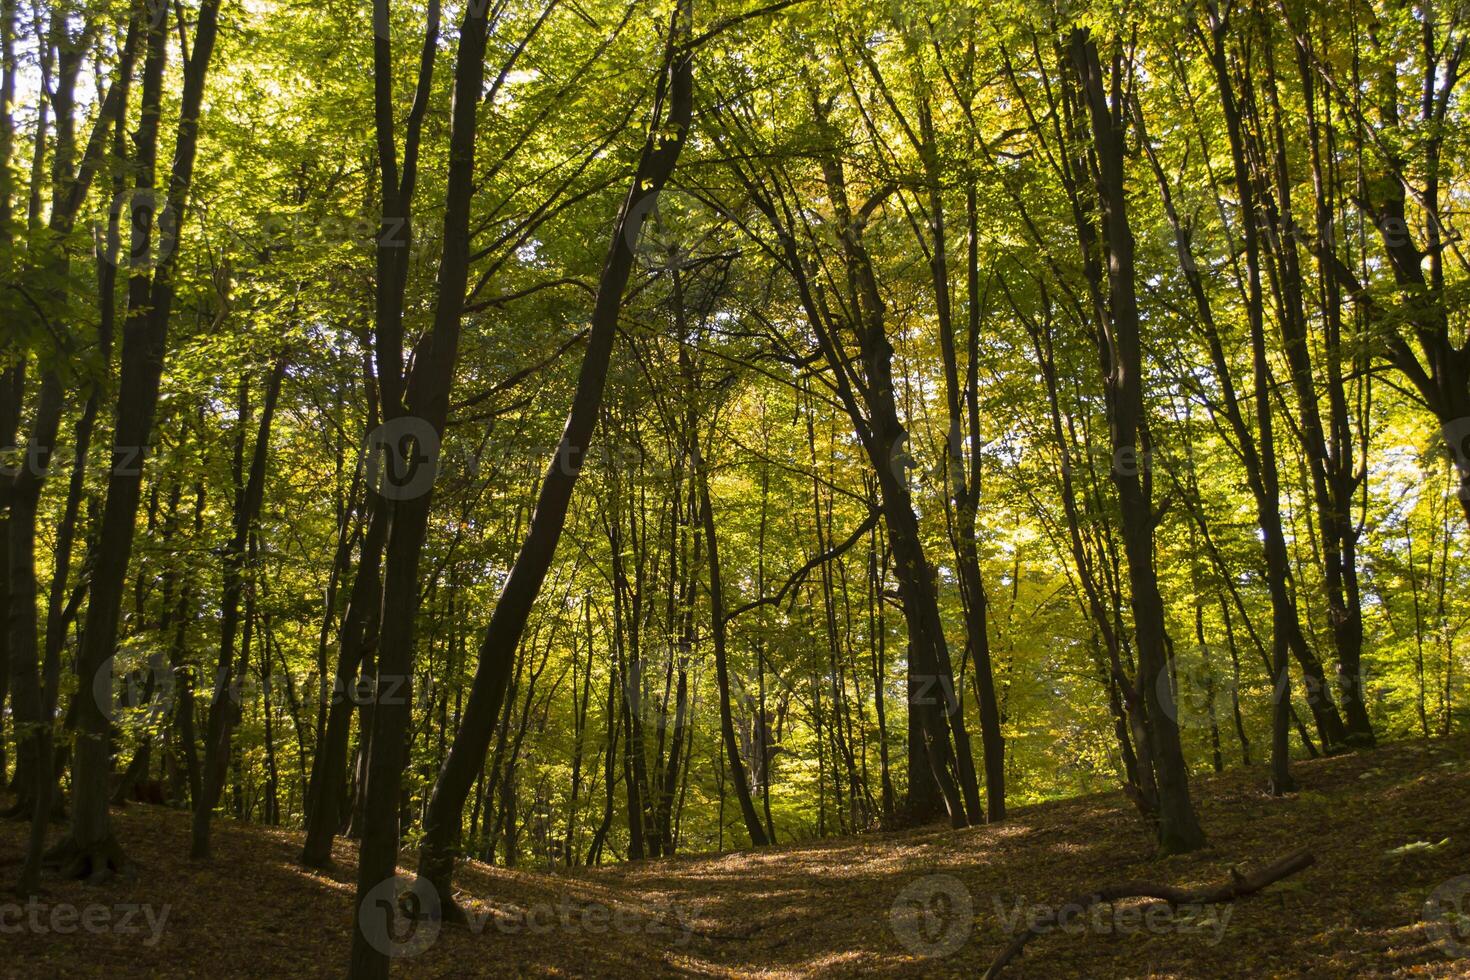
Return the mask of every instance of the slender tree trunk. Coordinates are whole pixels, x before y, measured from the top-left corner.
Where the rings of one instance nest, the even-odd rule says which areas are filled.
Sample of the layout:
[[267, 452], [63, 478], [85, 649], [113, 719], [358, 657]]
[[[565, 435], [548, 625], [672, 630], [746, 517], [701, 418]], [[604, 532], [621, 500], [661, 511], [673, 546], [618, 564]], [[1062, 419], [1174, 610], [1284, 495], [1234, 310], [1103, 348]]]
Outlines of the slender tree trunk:
[[[51, 817], [51, 802], [60, 798], [50, 787], [55, 778], [49, 758], [51, 717], [43, 692], [40, 638], [36, 616], [37, 583], [34, 556], [40, 495], [54, 455], [69, 380], [58, 363], [44, 370], [21, 466], [0, 495], [0, 508], [7, 504], [4, 584], [8, 601], [3, 629], [5, 654], [17, 743], [17, 803], [13, 814], [25, 817], [36, 812], [38, 800], [46, 798], [43, 819]], [[46, 230], [55, 241], [45, 247], [33, 246], [46, 289], [38, 313], [47, 332], [61, 334], [49, 317], [66, 314], [63, 282], [70, 278], [72, 261], [65, 242], [109, 144], [111, 129], [124, 114], [136, 46], [136, 31], [130, 28], [119, 71], [102, 103], [90, 137], [79, 160], [76, 143], [76, 87], [88, 31], [74, 38], [63, 18], [53, 17], [47, 47], [57, 56], [57, 74], [49, 97], [55, 119], [54, 152], [51, 169], [51, 206]], [[58, 527], [58, 557], [65, 556], [56, 573], [64, 593], [76, 513], [72, 508], [72, 522]], [[111, 309], [104, 304], [98, 346], [110, 351]], [[85, 411], [77, 445], [84, 457], [90, 434]], [[42, 175], [39, 166], [33, 174], [33, 218], [40, 219], [35, 207]], [[20, 411], [23, 363], [17, 369], [14, 411]], [[63, 339], [54, 357], [61, 362], [71, 354], [69, 339]], [[38, 871], [36, 859], [28, 862], [26, 886]], [[45, 117], [38, 124], [37, 141], [45, 143]]]
[[1148, 725], [1147, 736], [1158, 789], [1158, 842], [1164, 854], [1195, 850], [1206, 843], [1190, 798], [1187, 768], [1176, 723], [1160, 702], [1156, 680], [1168, 666], [1166, 626], [1153, 557], [1153, 515], [1147, 478], [1147, 434], [1142, 391], [1142, 364], [1138, 310], [1134, 282], [1133, 237], [1127, 214], [1123, 167], [1122, 66], [1114, 59], [1110, 101], [1095, 43], [1086, 30], [1076, 29], [1069, 40], [1071, 61], [1090, 120], [1096, 156], [1096, 179], [1108, 259], [1108, 314], [1100, 321], [1099, 346], [1109, 398], [1108, 410], [1113, 454], [1112, 479], [1117, 492], [1130, 583], [1139, 672]]
[[880, 561], [878, 553], [877, 532], [875, 527], [870, 544], [868, 567], [868, 600], [869, 642], [872, 660], [875, 709], [878, 730], [882, 813], [885, 821], [891, 824], [895, 816], [896, 796], [891, 778], [886, 713], [887, 666], [886, 659], [886, 626], [883, 604], [883, 570], [887, 559]]
[[[956, 554], [967, 633], [967, 647], [972, 660], [980, 715], [989, 822], [999, 822], [1005, 818], [1005, 777], [1004, 742], [994, 681], [987, 618], [988, 600], [980, 567], [976, 532], [980, 490], [980, 441], [976, 368], [982, 299], [979, 281], [978, 235], [972, 185], [970, 191], [968, 254], [967, 387], [962, 391], [956, 347], [947, 250], [945, 212], [933, 120], [927, 101], [921, 101], [919, 115], [922, 149], [929, 195], [929, 225], [933, 239], [929, 252], [948, 413], [945, 448], [946, 469], [950, 485], [945, 504], [951, 516], [951, 535]], [[979, 819], [978, 798], [966, 801], [975, 819]]]
[[716, 527], [710, 497], [707, 465], [701, 453], [697, 430], [688, 433], [697, 486], [708, 559], [709, 584], [716, 678], [719, 697], [721, 734], [723, 746], [743, 819], [752, 844], [757, 847], [769, 845], [767, 834], [753, 803], [745, 765], [741, 758], [734, 728], [728, 665], [725, 610]]
[[505, 584], [480, 647], [479, 665], [450, 754], [436, 781], [426, 817], [418, 873], [432, 884], [445, 915], [456, 914], [450, 883], [460, 842], [462, 810], [475, 774], [483, 761], [504, 692], [513, 656], [559, 540], [571, 498], [598, 416], [623, 293], [633, 267], [633, 249], [651, 201], [670, 177], [686, 138], [692, 114], [692, 54], [679, 46], [688, 29], [686, 8], [675, 13], [651, 124], [631, 187], [618, 216], [598, 285], [587, 346], [572, 405], [556, 456], [542, 481], [531, 523]]
[[[1328, 411], [1326, 438], [1322, 439], [1319, 422], [1314, 460], [1322, 487], [1318, 494], [1326, 593], [1338, 660], [1337, 687], [1341, 695], [1348, 740], [1354, 744], [1371, 746], [1376, 741], [1362, 691], [1361, 661], [1363, 630], [1356, 553], [1358, 530], [1353, 517], [1353, 497], [1362, 477], [1355, 471], [1354, 443], [1342, 366], [1342, 289], [1326, 258], [1336, 246], [1335, 216], [1336, 162], [1324, 149], [1309, 35], [1304, 29], [1296, 35], [1297, 68], [1302, 88], [1314, 189], [1318, 286], [1325, 337], [1326, 384]], [[1312, 368], [1303, 336], [1293, 348], [1299, 355], [1292, 368], [1300, 400], [1306, 403], [1316, 400]], [[1278, 172], [1284, 181], [1285, 147], [1280, 141], [1278, 124]], [[1295, 247], [1295, 236], [1287, 234], [1287, 246]], [[1320, 107], [1331, 114], [1328, 102]]]
[[613, 820], [616, 779], [616, 766], [618, 731], [618, 715], [617, 706], [619, 686], [617, 677], [618, 667], [615, 660], [609, 667], [608, 694], [605, 710], [605, 721], [607, 733], [607, 740], [604, 767], [604, 806], [602, 819], [594, 834], [584, 863], [589, 867], [600, 862], [602, 850]]
[[371, 640], [368, 629], [375, 620], [372, 610], [381, 604], [380, 566], [383, 547], [387, 536], [389, 505], [379, 498], [372, 503], [367, 529], [359, 546], [360, 556], [338, 637], [338, 651], [332, 688], [326, 693], [329, 704], [324, 736], [314, 754], [306, 805], [306, 836], [300, 860], [309, 867], [330, 867], [333, 836], [343, 824], [340, 787], [346, 774], [348, 737], [353, 710], [357, 704], [359, 672]]
[[[82, 690], [110, 691], [111, 665], [140, 494], [143, 461], [150, 441], [174, 296], [173, 273], [194, 165], [205, 78], [217, 35], [219, 0], [204, 0], [199, 10], [189, 59], [185, 66], [172, 170], [164, 202], [156, 259], [150, 276], [141, 260], [150, 253], [152, 210], [140, 207], [132, 211], [132, 271], [124, 332], [114, 430], [112, 462], [90, 587], [90, 595], [77, 672]], [[70, 830], [55, 852], [68, 875], [98, 878], [121, 865], [124, 857], [114, 837], [108, 812], [110, 761], [107, 743], [109, 697], [80, 698], [73, 770], [73, 803]], [[139, 190], [152, 191], [166, 35], [165, 11], [161, 8], [149, 28], [148, 57], [144, 72], [142, 124], [138, 141]]]
[[[578, 664], [574, 658], [573, 667], [574, 740], [570, 793], [568, 805], [566, 838], [562, 864], [570, 868], [581, 849], [577, 846], [579, 824], [579, 800], [591, 686], [591, 677], [595, 656], [592, 617], [592, 596], [589, 590], [582, 598], [585, 631], [586, 661], [579, 687], [576, 672]], [[473, 826], [470, 833], [473, 839]]]
[[[483, 90], [489, 9], [475, 4], [465, 10], [456, 53], [441, 257], [431, 331], [419, 343], [404, 398], [400, 399], [396, 381], [402, 358], [393, 341], [401, 339], [402, 281], [394, 284], [398, 313], [385, 319], [381, 309], [378, 357], [391, 360], [389, 372], [379, 369], [387, 426], [404, 425], [388, 445], [391, 463], [406, 462], [407, 482], [393, 488], [392, 516], [385, 549], [376, 683], [373, 688], [371, 728], [350, 967], [351, 976], [367, 979], [387, 977], [393, 905], [369, 907], [370, 896], [396, 876], [400, 835], [401, 780], [405, 769], [410, 718], [415, 622], [419, 605], [419, 565], [428, 522], [438, 449], [447, 419], [470, 265], [470, 210], [475, 187], [474, 170], [478, 107]], [[379, 140], [392, 155], [391, 59], [388, 55], [387, 2], [375, 4]], [[406, 436], [412, 436], [416, 458], [396, 459]], [[430, 38], [436, 33], [438, 5], [430, 13]], [[390, 256], [403, 266], [395, 274], [406, 274], [407, 254]], [[393, 183], [385, 156], [385, 187]], [[424, 61], [431, 64], [433, 52], [426, 42]], [[385, 322], [392, 337], [382, 336]]]
[[250, 580], [255, 575], [246, 558], [263, 500], [271, 430], [286, 366], [284, 359], [278, 359], [266, 379], [263, 401], [247, 475], [244, 469], [244, 436], [248, 415], [248, 381], [241, 380], [240, 413], [235, 451], [237, 488], [233, 533], [224, 550], [219, 658], [214, 676], [205, 737], [201, 794], [194, 807], [191, 838], [191, 857], [197, 860], [210, 858], [210, 835], [212, 812], [219, 802], [227, 761], [231, 755], [231, 734], [242, 709], [239, 681], [248, 669], [248, 656], [240, 656], [237, 669], [235, 647], [242, 597], [254, 596]]
[[11, 705], [16, 741], [18, 802], [13, 815], [31, 817], [41, 792], [40, 785], [49, 781], [50, 766], [42, 754], [42, 730], [51, 727], [51, 719], [43, 716], [37, 621], [37, 587], [35, 557], [38, 506], [45, 475], [49, 468], [61, 418], [63, 393], [61, 379], [54, 371], [43, 376], [25, 457], [9, 491], [8, 542], [8, 574], [9, 598], [7, 631], [10, 666]]

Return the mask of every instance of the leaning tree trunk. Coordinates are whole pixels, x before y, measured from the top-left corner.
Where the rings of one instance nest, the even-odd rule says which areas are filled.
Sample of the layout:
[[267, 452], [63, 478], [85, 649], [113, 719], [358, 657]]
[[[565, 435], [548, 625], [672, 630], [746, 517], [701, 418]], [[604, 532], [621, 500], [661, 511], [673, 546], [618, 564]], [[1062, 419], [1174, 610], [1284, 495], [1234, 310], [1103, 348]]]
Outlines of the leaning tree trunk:
[[306, 804], [306, 834], [300, 861], [310, 867], [330, 867], [333, 837], [342, 825], [340, 786], [345, 778], [349, 730], [353, 709], [356, 703], [357, 679], [369, 642], [367, 632], [373, 609], [381, 603], [380, 563], [388, 528], [388, 501], [374, 500], [367, 530], [360, 545], [361, 556], [339, 632], [337, 660], [323, 739], [314, 754]]
[[[5, 578], [10, 599], [4, 629], [17, 745], [17, 804], [12, 813], [23, 816], [35, 813], [40, 800], [43, 822], [52, 816], [54, 768], [49, 761], [51, 713], [43, 688], [36, 614], [37, 584], [34, 555], [38, 502], [56, 445], [68, 381], [57, 364], [44, 370], [32, 421], [32, 432], [20, 467], [6, 493], [10, 501]], [[55, 109], [55, 153], [48, 232], [56, 243], [42, 253], [48, 302], [61, 311], [64, 300], [59, 285], [70, 278], [71, 258], [62, 242], [72, 232], [78, 212], [105, 155], [109, 131], [124, 114], [137, 44], [136, 18], [130, 26], [117, 73], [104, 100], [81, 158], [77, 160], [75, 133], [75, 84], [85, 51], [69, 40], [58, 45], [59, 69], [51, 99]], [[76, 514], [75, 500], [90, 436], [90, 418], [95, 415], [95, 391], [78, 425], [77, 468], [72, 477], [66, 513], [56, 535], [52, 598], [47, 617], [47, 649], [58, 630], [51, 614], [56, 609], [57, 584], [64, 593]], [[110, 295], [103, 297], [98, 346], [106, 357], [111, 341]], [[32, 887], [38, 861], [28, 861], [22, 883]], [[56, 354], [58, 361], [73, 353], [66, 340]], [[21, 396], [17, 374], [16, 409]]]
[[543, 478], [530, 525], [481, 643], [478, 667], [454, 743], [436, 781], [426, 816], [418, 873], [434, 887], [445, 915], [456, 914], [450, 884], [460, 843], [462, 811], [474, 779], [483, 763], [513, 662], [529, 613], [552, 561], [572, 496], [598, 417], [624, 291], [633, 267], [635, 243], [650, 208], [672, 173], [688, 134], [693, 104], [692, 53], [682, 46], [689, 33], [687, 4], [674, 14], [651, 122], [630, 189], [619, 212], [599, 280], [587, 345], [569, 416], [556, 455]]
[[111, 762], [109, 748], [111, 664], [141, 490], [142, 468], [152, 431], [174, 294], [173, 274], [195, 159], [204, 84], [217, 33], [219, 0], [204, 0], [199, 11], [191, 54], [185, 66], [173, 162], [160, 220], [156, 255], [152, 252], [154, 216], [152, 201], [167, 34], [166, 9], [158, 7], [149, 24], [137, 153], [138, 193], [131, 214], [131, 270], [114, 425], [112, 462], [92, 573], [85, 629], [77, 662], [79, 687], [95, 696], [79, 698], [73, 770], [73, 807], [69, 832], [52, 853], [67, 875], [100, 878], [121, 866], [124, 856], [113, 834], [108, 811]]
[[769, 841], [752, 799], [746, 768], [740, 754], [732, 717], [723, 594], [717, 537], [708, 484], [708, 469], [700, 453], [697, 434], [691, 431], [689, 436], [698, 490], [702, 523], [706, 540], [714, 652], [720, 712], [721, 739], [727, 762], [746, 829], [754, 846], [766, 846]]

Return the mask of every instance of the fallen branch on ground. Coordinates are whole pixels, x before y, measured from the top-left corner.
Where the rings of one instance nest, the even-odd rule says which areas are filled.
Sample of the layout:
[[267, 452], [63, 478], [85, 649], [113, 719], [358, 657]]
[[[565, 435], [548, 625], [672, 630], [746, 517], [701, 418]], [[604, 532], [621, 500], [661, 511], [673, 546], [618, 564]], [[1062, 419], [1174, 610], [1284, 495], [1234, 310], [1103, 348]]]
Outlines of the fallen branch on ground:
[[1020, 954], [1028, 941], [1040, 932], [1063, 927], [1095, 905], [1131, 898], [1153, 898], [1167, 902], [1170, 906], [1220, 904], [1257, 892], [1312, 865], [1315, 856], [1303, 849], [1249, 875], [1244, 875], [1232, 868], [1230, 880], [1218, 885], [1194, 890], [1145, 881], [1132, 881], [1106, 886], [1075, 897], [1061, 905], [1059, 909], [1028, 924], [993, 961], [984, 976], [984, 980], [995, 980], [1009, 963]]

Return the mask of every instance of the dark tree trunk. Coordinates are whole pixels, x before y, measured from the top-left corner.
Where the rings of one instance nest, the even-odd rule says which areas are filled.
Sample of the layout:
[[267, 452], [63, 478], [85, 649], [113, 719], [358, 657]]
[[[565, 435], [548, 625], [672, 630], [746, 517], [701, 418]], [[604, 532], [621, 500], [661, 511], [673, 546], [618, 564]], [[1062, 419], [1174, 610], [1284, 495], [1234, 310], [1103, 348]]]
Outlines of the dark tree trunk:
[[690, 431], [689, 436], [707, 552], [713, 640], [723, 748], [747, 832], [753, 846], [767, 846], [769, 841], [752, 799], [746, 768], [740, 755], [733, 722], [727, 653], [725, 612], [716, 528], [708, 486], [708, 469], [700, 451], [697, 431]]
[[619, 689], [617, 665], [615, 661], [609, 668], [608, 695], [605, 710], [607, 741], [604, 762], [604, 801], [603, 816], [594, 834], [584, 863], [588, 866], [600, 863], [602, 850], [613, 821], [616, 781], [616, 763], [619, 723], [617, 706]]
[[[401, 338], [401, 309], [386, 322], [380, 309], [379, 358], [392, 357], [378, 370], [388, 426], [419, 422], [397, 432], [398, 440], [387, 445], [391, 463], [403, 463], [407, 482], [393, 488], [392, 514], [385, 550], [376, 683], [372, 695], [372, 714], [350, 973], [364, 979], [387, 977], [388, 961], [384, 940], [391, 933], [393, 908], [366, 908], [369, 893], [395, 878], [398, 859], [402, 776], [407, 765], [415, 626], [419, 603], [419, 562], [427, 531], [437, 453], [447, 418], [470, 266], [470, 213], [473, 196], [477, 111], [483, 89], [488, 26], [488, 7], [472, 4], [461, 21], [455, 65], [441, 257], [431, 331], [419, 343], [403, 401], [395, 389], [401, 354], [381, 327]], [[387, 54], [387, 5], [375, 4], [379, 61], [377, 68], [379, 141], [387, 141], [388, 156], [379, 162], [387, 169], [392, 152], [391, 66]], [[406, 435], [412, 437], [415, 456], [406, 460], [397, 459]], [[394, 259], [406, 266], [407, 255], [395, 255]], [[437, 6], [431, 10], [431, 23], [437, 23]], [[425, 62], [434, 56], [426, 43]]]
[[[1005, 778], [1004, 743], [992, 666], [987, 617], [988, 602], [978, 555], [977, 522], [981, 491], [978, 364], [979, 338], [983, 298], [980, 284], [978, 219], [973, 182], [967, 189], [967, 374], [962, 388], [952, 307], [944, 201], [933, 117], [927, 102], [919, 102], [920, 153], [924, 163], [929, 202], [930, 266], [943, 367], [948, 418], [945, 445], [945, 458], [949, 487], [945, 505], [950, 518], [950, 534], [957, 562], [969, 651], [973, 666], [980, 717], [986, 784], [987, 820], [995, 823], [1005, 818]], [[968, 801], [974, 819], [979, 820], [978, 801]]]
[[[11, 668], [8, 621], [9, 597], [9, 572], [8, 549], [9, 503], [13, 480], [0, 473], [0, 785], [4, 785], [6, 768], [5, 737], [3, 721]], [[14, 445], [24, 396], [25, 362], [20, 360], [5, 370], [0, 388], [0, 438], [6, 446]]]
[[1158, 842], [1163, 853], [1191, 852], [1206, 843], [1190, 798], [1187, 769], [1177, 725], [1161, 703], [1156, 682], [1169, 663], [1164, 610], [1154, 565], [1153, 532], [1155, 522], [1147, 476], [1147, 437], [1142, 388], [1142, 362], [1138, 313], [1134, 282], [1133, 237], [1126, 209], [1123, 163], [1123, 69], [1116, 56], [1111, 75], [1111, 101], [1095, 44], [1085, 29], [1074, 30], [1069, 40], [1070, 58], [1090, 121], [1095, 152], [1097, 193], [1101, 206], [1108, 275], [1106, 316], [1100, 316], [1098, 343], [1107, 394], [1113, 456], [1112, 479], [1116, 488], [1130, 584], [1139, 673], [1148, 726], [1147, 737], [1158, 790]]
[[[972, 821], [966, 807], [977, 809], [979, 798], [963, 723], [963, 715], [939, 613], [935, 573], [925, 554], [907, 480], [909, 435], [898, 415], [892, 367], [893, 348], [886, 334], [884, 304], [869, 257], [847, 199], [846, 181], [837, 158], [829, 154], [822, 159], [825, 183], [835, 203], [844, 262], [855, 285], [860, 312], [852, 327], [857, 336], [864, 377], [865, 416], [853, 399], [845, 399], [875, 473], [878, 495], [894, 559], [894, 571], [910, 641], [910, 675], [912, 716], [916, 714], [929, 770], [953, 827], [964, 827]], [[834, 346], [827, 357], [834, 372], [848, 372]]]
[[[173, 275], [195, 159], [204, 84], [218, 28], [218, 0], [204, 0], [199, 10], [190, 56], [185, 66], [173, 162], [159, 227], [158, 246], [151, 276], [142, 260], [149, 255], [153, 222], [151, 208], [137, 206], [132, 213], [132, 262], [114, 428], [112, 461], [92, 575], [86, 623], [76, 670], [82, 691], [110, 690], [111, 665], [140, 494], [142, 467], [151, 436], [174, 296]], [[54, 851], [67, 875], [99, 878], [123, 864], [123, 854], [113, 835], [108, 811], [110, 771], [108, 697], [81, 697], [74, 753], [72, 818], [68, 835]], [[152, 192], [167, 29], [165, 8], [159, 7], [149, 27], [137, 161], [139, 190]]]
[[[53, 702], [45, 697], [36, 609], [38, 589], [34, 557], [39, 499], [55, 450], [69, 380], [59, 364], [44, 370], [31, 422], [32, 430], [20, 467], [0, 498], [0, 509], [8, 500], [9, 512], [3, 525], [8, 543], [4, 560], [5, 594], [10, 597], [2, 629], [5, 655], [0, 662], [8, 674], [17, 747], [16, 789], [18, 798], [14, 816], [42, 815], [42, 829], [60, 801], [50, 761]], [[131, 21], [120, 64], [81, 157], [77, 160], [75, 130], [75, 86], [86, 52], [59, 19], [53, 18], [51, 43], [58, 56], [58, 68], [50, 99], [56, 114], [48, 231], [56, 243], [39, 251], [47, 309], [39, 311], [42, 318], [65, 314], [64, 282], [71, 276], [71, 257], [63, 240], [73, 229], [77, 215], [105, 155], [112, 129], [124, 116], [137, 44], [137, 22]], [[77, 507], [71, 498], [78, 493], [95, 410], [95, 392], [77, 426], [77, 468], [71, 480], [67, 509], [55, 540], [56, 568], [47, 620], [48, 650], [55, 631], [50, 613], [57, 608], [56, 597], [65, 592]], [[108, 355], [112, 334], [111, 280], [105, 273], [98, 347]], [[28, 859], [22, 884], [33, 889], [39, 858]], [[16, 368], [15, 412], [21, 407], [24, 362]], [[59, 361], [71, 356], [70, 341], [65, 339], [55, 355]], [[13, 432], [15, 422], [7, 420], [6, 427]]]
[[191, 858], [206, 859], [210, 856], [210, 828], [213, 811], [219, 801], [231, 748], [231, 734], [242, 708], [239, 681], [248, 669], [248, 652], [237, 661], [235, 648], [243, 595], [250, 591], [248, 581], [255, 571], [247, 566], [247, 554], [263, 500], [270, 437], [277, 401], [285, 373], [285, 360], [277, 360], [266, 381], [263, 402], [248, 473], [244, 472], [244, 436], [248, 415], [248, 381], [241, 381], [240, 410], [235, 450], [237, 492], [234, 509], [233, 533], [224, 550], [219, 658], [214, 678], [206, 728], [202, 777], [202, 792], [194, 807], [191, 840]]
[[[592, 596], [589, 590], [582, 598], [585, 631], [586, 661], [579, 684], [577, 674], [578, 663], [574, 649], [573, 656], [574, 743], [568, 808], [566, 837], [562, 862], [564, 866], [571, 867], [579, 854], [578, 837], [580, 812], [579, 800], [591, 688], [591, 676], [595, 659], [594, 636], [592, 620]], [[474, 837], [473, 816], [470, 837]]]
[[37, 590], [35, 551], [39, 497], [55, 444], [62, 412], [62, 384], [58, 375], [49, 371], [43, 378], [24, 459], [9, 491], [7, 576], [9, 588], [8, 639], [12, 717], [16, 738], [17, 784], [18, 802], [13, 814], [29, 818], [34, 811], [40, 793], [39, 784], [48, 781], [48, 767], [42, 755], [42, 728], [50, 728], [51, 720], [43, 717], [37, 621]]
[[433, 885], [445, 914], [455, 914], [450, 883], [460, 843], [462, 810], [476, 774], [483, 762], [514, 658], [531, 609], [553, 557], [574, 488], [596, 424], [623, 295], [634, 262], [633, 248], [651, 203], [671, 175], [685, 141], [692, 115], [692, 55], [681, 46], [688, 29], [686, 9], [674, 15], [652, 120], [631, 187], [619, 213], [599, 281], [583, 363], [567, 422], [556, 456], [543, 478], [529, 529], [501, 593], [479, 651], [479, 666], [448, 758], [436, 781], [426, 817], [418, 874]]
[[383, 547], [387, 535], [389, 505], [379, 498], [372, 503], [367, 529], [360, 545], [360, 556], [338, 637], [338, 652], [332, 687], [323, 692], [329, 702], [324, 736], [314, 753], [306, 804], [306, 834], [300, 861], [310, 867], [330, 867], [333, 838], [343, 824], [341, 785], [345, 779], [349, 730], [354, 707], [358, 704], [358, 676], [370, 639], [367, 632], [375, 618], [372, 610], [381, 604], [380, 566]]
[[869, 641], [871, 652], [876, 721], [878, 730], [882, 817], [890, 825], [896, 817], [896, 796], [891, 776], [886, 711], [887, 664], [886, 657], [886, 621], [883, 604], [883, 571], [886, 566], [886, 557], [880, 561], [876, 527], [869, 547], [867, 596], [868, 604]]

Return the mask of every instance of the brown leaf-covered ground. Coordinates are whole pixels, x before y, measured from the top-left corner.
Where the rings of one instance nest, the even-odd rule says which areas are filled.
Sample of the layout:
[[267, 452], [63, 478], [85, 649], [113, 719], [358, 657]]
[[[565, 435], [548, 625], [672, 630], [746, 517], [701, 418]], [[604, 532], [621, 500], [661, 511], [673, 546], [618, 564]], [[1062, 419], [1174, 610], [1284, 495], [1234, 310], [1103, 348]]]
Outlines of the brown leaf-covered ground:
[[[1298, 764], [1302, 792], [1282, 800], [1266, 797], [1260, 767], [1196, 781], [1195, 790], [1212, 847], [1198, 854], [1155, 861], [1128, 801], [1116, 793], [1019, 809], [1002, 825], [956, 832], [938, 828], [559, 873], [510, 870], [471, 864], [458, 877], [477, 922], [409, 935], [397, 976], [550, 975], [806, 976], [870, 974], [977, 976], [1027, 916], [1101, 883], [1145, 878], [1180, 885], [1206, 885], [1306, 846], [1318, 859], [1307, 871], [1233, 905], [1168, 914], [1131, 902], [1084, 917], [1080, 926], [1036, 938], [1008, 977], [1261, 977], [1470, 976], [1470, 920], [1449, 916], [1425, 923], [1425, 904], [1438, 889], [1439, 909], [1470, 911], [1470, 881], [1444, 885], [1470, 873], [1470, 739], [1393, 745], [1369, 752]], [[116, 813], [117, 827], [137, 873], [101, 887], [49, 879], [41, 904], [28, 905], [0, 895], [0, 972], [7, 976], [343, 976], [349, 935], [355, 846], [339, 842], [336, 873], [313, 873], [297, 866], [298, 833], [219, 821], [213, 862], [189, 863], [187, 814], [137, 804]], [[0, 821], [0, 872], [13, 879], [24, 828]]]

